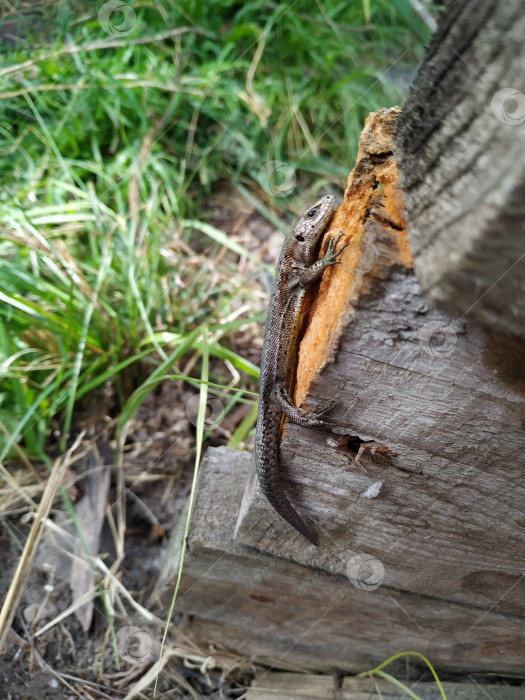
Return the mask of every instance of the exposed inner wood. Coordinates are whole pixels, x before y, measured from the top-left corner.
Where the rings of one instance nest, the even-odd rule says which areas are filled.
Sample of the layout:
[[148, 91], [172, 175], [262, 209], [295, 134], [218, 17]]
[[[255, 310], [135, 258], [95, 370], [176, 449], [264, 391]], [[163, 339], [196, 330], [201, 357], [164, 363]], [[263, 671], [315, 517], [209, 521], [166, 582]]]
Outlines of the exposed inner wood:
[[[391, 138], [396, 118], [400, 112], [398, 107], [369, 114], [361, 136], [356, 164], [349, 176], [343, 202], [325, 233], [319, 257], [324, 255], [329, 239], [342, 231], [344, 235], [338, 245], [349, 244], [340, 257], [341, 263], [330, 268], [325, 272], [314, 303], [310, 294], [305, 306], [311, 305], [307, 328], [300, 346], [294, 398], [297, 406], [302, 404], [317, 373], [332, 357], [342, 329], [347, 322], [361, 295], [368, 291], [371, 278], [385, 275], [385, 268], [398, 264], [411, 268], [412, 260], [407, 241], [403, 199], [398, 180], [397, 169], [392, 152]], [[389, 255], [367, 260], [367, 227], [371, 222], [380, 223]]]

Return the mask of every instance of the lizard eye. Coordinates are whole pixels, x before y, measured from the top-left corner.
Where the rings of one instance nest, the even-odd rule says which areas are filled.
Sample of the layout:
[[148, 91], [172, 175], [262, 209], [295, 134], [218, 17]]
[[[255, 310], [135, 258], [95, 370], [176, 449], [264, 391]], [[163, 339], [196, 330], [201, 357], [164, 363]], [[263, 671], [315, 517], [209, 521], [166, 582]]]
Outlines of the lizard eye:
[[306, 214], [307, 217], [314, 217], [316, 214], [317, 213], [315, 209], [310, 209]]
[[305, 239], [304, 238], [302, 235], [299, 234], [295, 236], [296, 240], [298, 240], [300, 242], [304, 242]]

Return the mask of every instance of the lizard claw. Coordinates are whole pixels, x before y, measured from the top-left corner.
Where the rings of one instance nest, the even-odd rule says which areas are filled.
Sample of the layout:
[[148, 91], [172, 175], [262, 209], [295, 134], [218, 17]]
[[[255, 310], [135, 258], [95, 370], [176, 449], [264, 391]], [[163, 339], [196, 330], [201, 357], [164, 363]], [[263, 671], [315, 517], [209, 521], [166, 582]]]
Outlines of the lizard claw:
[[317, 406], [310, 412], [305, 414], [304, 417], [310, 427], [322, 427], [326, 425], [326, 422], [321, 418], [330, 411], [336, 406], [340, 404], [340, 401], [334, 400], [335, 401], [330, 401], [322, 406]]
[[317, 417], [323, 416], [334, 408], [342, 402], [337, 400], [333, 400], [328, 402], [322, 406], [316, 407], [312, 413]]
[[341, 254], [345, 248], [349, 246], [349, 243], [346, 243], [342, 246], [336, 252], [336, 248], [339, 241], [344, 234], [341, 230], [337, 236], [330, 238], [327, 250], [323, 258], [323, 262], [327, 266], [340, 263], [341, 261], [337, 259]]

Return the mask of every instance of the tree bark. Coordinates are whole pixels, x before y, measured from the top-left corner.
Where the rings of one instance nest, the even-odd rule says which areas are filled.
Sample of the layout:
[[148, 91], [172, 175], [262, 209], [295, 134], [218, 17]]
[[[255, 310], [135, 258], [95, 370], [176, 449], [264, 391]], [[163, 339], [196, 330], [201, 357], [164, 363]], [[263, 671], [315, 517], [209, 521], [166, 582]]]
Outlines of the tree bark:
[[451, 4], [443, 14], [396, 127], [394, 145], [407, 212], [409, 241], [414, 260], [415, 272], [425, 298], [433, 305], [455, 315], [473, 317], [487, 328], [525, 337], [525, 13], [520, 0], [463, 0]]

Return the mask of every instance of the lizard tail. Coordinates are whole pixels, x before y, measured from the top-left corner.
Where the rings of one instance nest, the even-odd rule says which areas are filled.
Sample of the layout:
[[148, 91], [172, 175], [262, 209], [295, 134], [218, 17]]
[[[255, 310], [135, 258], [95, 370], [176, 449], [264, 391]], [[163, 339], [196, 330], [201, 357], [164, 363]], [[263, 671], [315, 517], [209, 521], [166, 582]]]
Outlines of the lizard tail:
[[259, 480], [262, 490], [270, 504], [281, 517], [285, 520], [312, 543], [316, 546], [319, 544], [317, 535], [313, 533], [293, 507], [284, 492], [280, 484], [275, 484], [273, 479], [268, 479], [264, 477], [267, 475], [259, 475]]
[[297, 530], [313, 544], [318, 547], [319, 543], [317, 535], [310, 530], [303, 520], [288, 501], [289, 508], [285, 514], [279, 510], [279, 512], [283, 518]]

